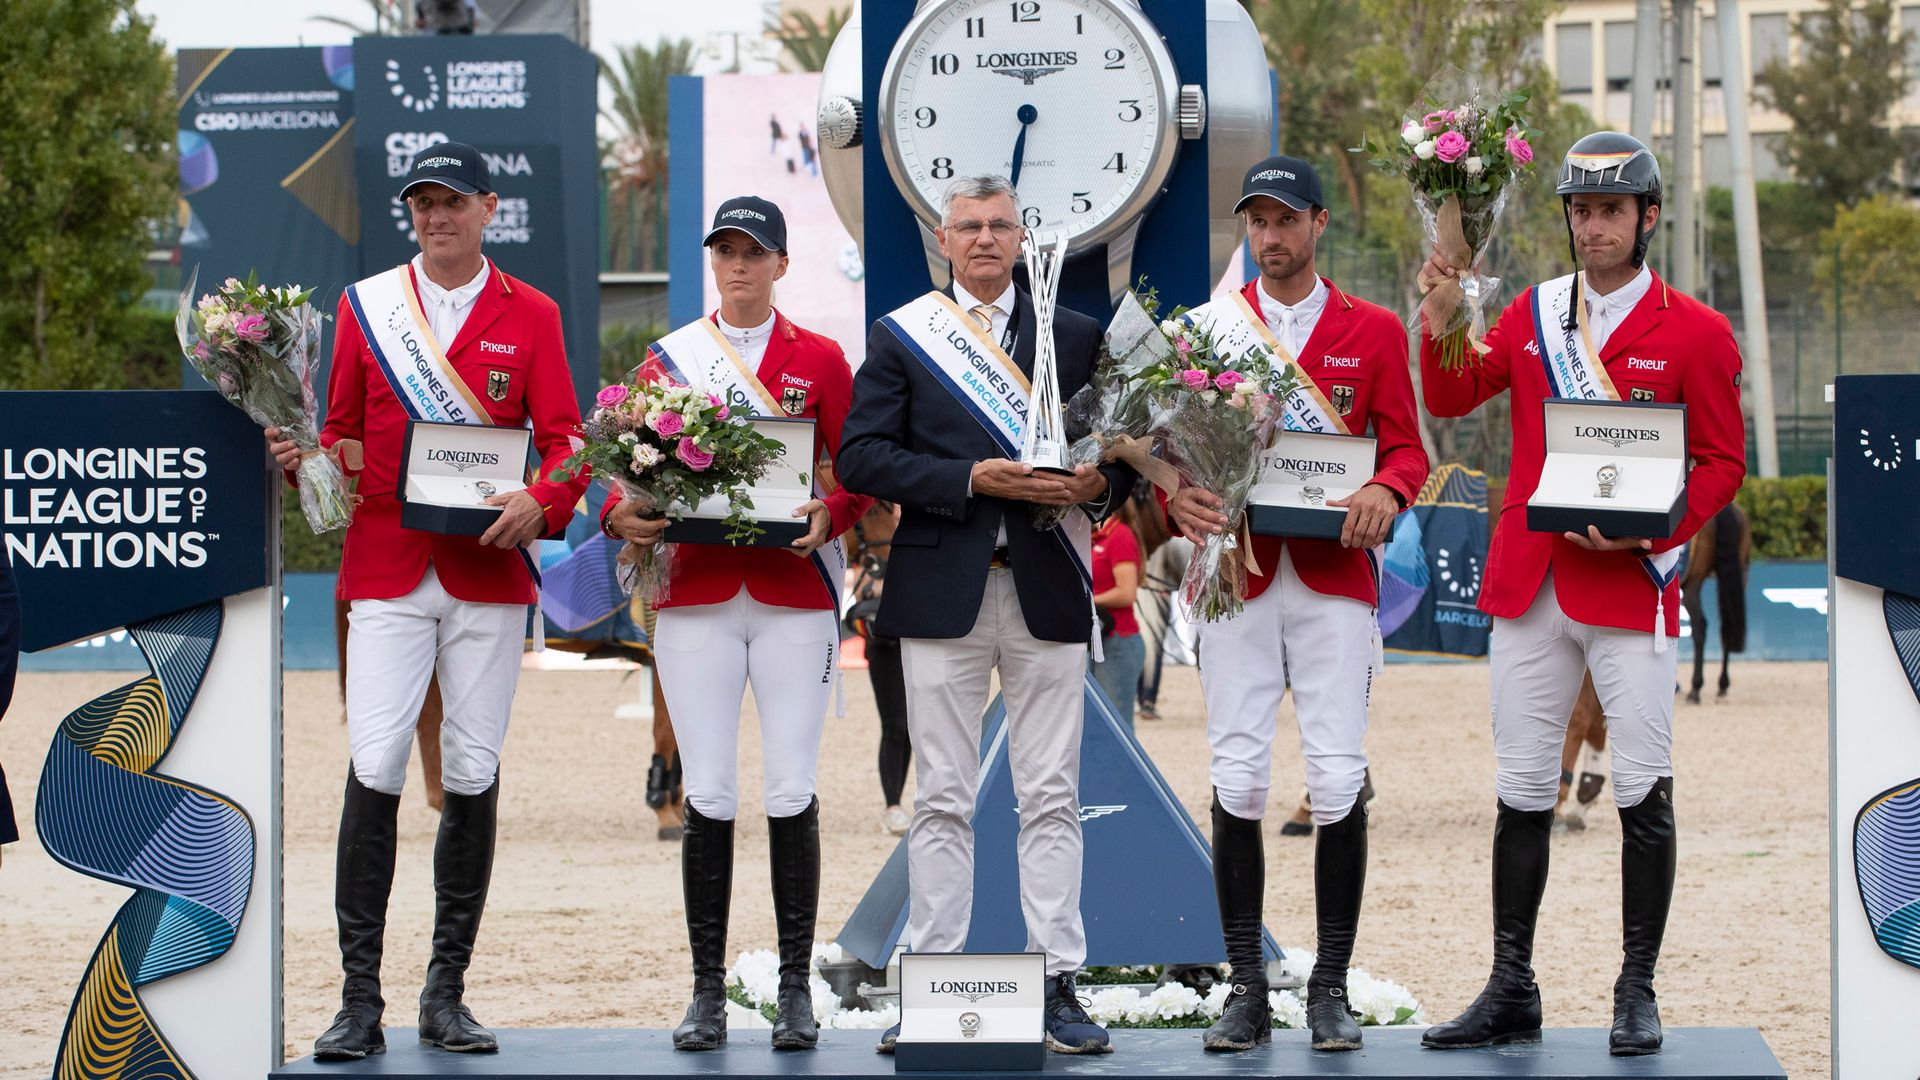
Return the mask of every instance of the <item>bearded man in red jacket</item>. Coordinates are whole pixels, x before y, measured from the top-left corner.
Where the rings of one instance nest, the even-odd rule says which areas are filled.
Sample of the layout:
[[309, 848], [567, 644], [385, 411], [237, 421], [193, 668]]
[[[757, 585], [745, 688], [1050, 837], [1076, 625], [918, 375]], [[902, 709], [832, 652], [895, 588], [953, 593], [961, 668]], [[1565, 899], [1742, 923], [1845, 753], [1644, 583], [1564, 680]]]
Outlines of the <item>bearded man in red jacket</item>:
[[[1372, 433], [1377, 441], [1375, 475], [1348, 498], [1328, 501], [1348, 511], [1340, 540], [1254, 536], [1253, 561], [1266, 573], [1249, 576], [1245, 608], [1238, 616], [1201, 627], [1199, 653], [1212, 756], [1214, 880], [1234, 987], [1220, 1019], [1203, 1037], [1208, 1051], [1246, 1050], [1269, 1039], [1271, 1022], [1262, 956], [1263, 837], [1278, 707], [1291, 685], [1295, 698], [1317, 839], [1314, 878], [1318, 953], [1308, 984], [1307, 1015], [1315, 1050], [1357, 1050], [1363, 1039], [1346, 1003], [1346, 973], [1357, 928], [1367, 861], [1367, 814], [1359, 798], [1367, 766], [1363, 741], [1371, 682], [1380, 656], [1374, 548], [1386, 539], [1396, 515], [1413, 500], [1427, 479], [1429, 463], [1418, 434], [1406, 329], [1392, 312], [1341, 291], [1316, 273], [1315, 245], [1329, 220], [1317, 172], [1304, 160], [1281, 156], [1257, 163], [1247, 173], [1236, 212], [1244, 215], [1260, 276], [1240, 291], [1188, 312], [1195, 325], [1210, 325], [1216, 340], [1270, 349], [1276, 372], [1291, 368], [1303, 384], [1286, 402], [1287, 427], [1343, 434]], [[1228, 527], [1217, 494], [1184, 487], [1167, 504], [1175, 523], [1196, 542]]]
[[[1531, 964], [1535, 923], [1544, 887], [1564, 732], [1585, 671], [1590, 671], [1608, 726], [1615, 803], [1622, 822], [1623, 964], [1615, 987], [1610, 1052], [1619, 1056], [1658, 1052], [1663, 1038], [1652, 982], [1673, 891], [1676, 851], [1671, 750], [1679, 610], [1678, 561], [1689, 539], [1730, 501], [1744, 478], [1744, 429], [1738, 391], [1742, 362], [1726, 318], [1692, 298], [1672, 290], [1644, 264], [1663, 192], [1657, 158], [1629, 134], [1603, 131], [1584, 136], [1567, 152], [1558, 180], [1578, 273], [1529, 288], [1505, 310], [1485, 339], [1486, 354], [1453, 371], [1442, 369], [1440, 344], [1423, 332], [1421, 366], [1425, 404], [1436, 416], [1462, 416], [1503, 391], [1510, 392], [1511, 472], [1502, 513], [1492, 539], [1478, 607], [1493, 616], [1489, 656], [1498, 803], [1493, 849], [1494, 962], [1486, 988], [1460, 1017], [1428, 1030], [1423, 1044], [1440, 1049], [1539, 1041], [1543, 1014]], [[1578, 398], [1685, 404], [1689, 471], [1684, 518], [1666, 538], [1604, 537], [1597, 527], [1562, 534], [1529, 531], [1525, 507], [1538, 486], [1545, 457], [1544, 398]], [[1421, 271], [1423, 284], [1434, 284], [1456, 273], [1437, 252]], [[1604, 497], [1618, 477], [1617, 470], [1597, 478]]]
[[[418, 153], [403, 191], [422, 250], [412, 261], [350, 286], [339, 306], [323, 447], [355, 439], [365, 446], [358, 490], [362, 497], [345, 540], [336, 596], [352, 602], [347, 649], [347, 713], [352, 755], [341, 821], [336, 876], [336, 911], [344, 972], [343, 1009], [314, 1046], [319, 1060], [350, 1060], [384, 1052], [380, 970], [387, 904], [394, 871], [397, 811], [417, 718], [431, 677], [439, 671], [445, 713], [441, 734], [445, 798], [434, 858], [436, 905], [433, 950], [420, 1000], [419, 1038], [447, 1050], [491, 1052], [498, 1043], [464, 1005], [464, 974], [472, 955], [490, 880], [497, 818], [498, 768], [537, 584], [527, 544], [565, 527], [588, 479], [554, 480], [580, 419], [555, 302], [502, 271], [481, 253], [483, 231], [498, 206], [487, 163], [471, 145], [444, 142]], [[405, 529], [396, 492], [408, 422], [414, 418], [531, 428], [542, 465], [526, 489], [487, 497], [501, 515], [479, 539]], [[283, 469], [298, 465], [299, 450], [272, 428], [266, 434]]]

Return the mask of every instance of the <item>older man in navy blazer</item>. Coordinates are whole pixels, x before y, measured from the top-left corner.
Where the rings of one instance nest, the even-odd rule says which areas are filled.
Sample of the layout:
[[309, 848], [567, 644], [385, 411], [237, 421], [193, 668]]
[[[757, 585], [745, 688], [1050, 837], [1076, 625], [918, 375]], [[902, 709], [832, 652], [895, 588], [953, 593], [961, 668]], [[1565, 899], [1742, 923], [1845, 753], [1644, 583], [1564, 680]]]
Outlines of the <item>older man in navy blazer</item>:
[[[857, 377], [836, 468], [845, 486], [901, 505], [876, 632], [901, 639], [911, 735], [919, 760], [916, 808], [908, 839], [911, 904], [907, 943], [917, 952], [963, 951], [971, 919], [974, 809], [982, 719], [992, 671], [997, 665], [1008, 709], [1010, 763], [1021, 816], [1018, 846], [1022, 907], [1032, 949], [1046, 953], [1048, 1046], [1062, 1053], [1107, 1053], [1110, 1041], [1077, 1002], [1073, 976], [1087, 954], [1079, 904], [1083, 854], [1077, 790], [1087, 648], [1094, 624], [1090, 592], [1064, 528], [1037, 530], [1031, 516], [1036, 506], [1069, 507], [1068, 513], [1098, 520], [1124, 501], [1135, 477], [1126, 467], [1080, 467], [1070, 474], [1038, 472], [1014, 460], [1024, 413], [1005, 407], [999, 393], [1031, 376], [1037, 331], [1032, 298], [1012, 282], [1022, 231], [1013, 186], [1000, 176], [958, 180], [947, 192], [937, 237], [953, 268], [953, 288], [914, 301], [876, 323]], [[1096, 321], [1062, 308], [1053, 323], [1061, 397], [1069, 398], [1091, 378], [1102, 336]], [[881, 1052], [891, 1052], [898, 1025], [882, 1039]]]

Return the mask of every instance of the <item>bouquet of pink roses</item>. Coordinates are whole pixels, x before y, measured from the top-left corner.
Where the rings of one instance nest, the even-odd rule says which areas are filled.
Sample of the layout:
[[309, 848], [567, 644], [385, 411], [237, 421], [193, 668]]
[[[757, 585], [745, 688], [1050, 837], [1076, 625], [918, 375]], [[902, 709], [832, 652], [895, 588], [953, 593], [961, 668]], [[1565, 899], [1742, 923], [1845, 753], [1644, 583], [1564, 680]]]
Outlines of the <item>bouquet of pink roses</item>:
[[230, 276], [217, 290], [191, 302], [198, 271], [181, 296], [176, 319], [176, 334], [186, 359], [211, 386], [263, 427], [276, 427], [303, 452], [296, 472], [303, 513], [316, 535], [349, 525], [355, 501], [336, 459], [319, 448], [312, 374], [317, 363], [323, 316], [309, 303], [312, 293], [296, 285], [269, 289], [252, 275], [244, 282]]
[[1408, 180], [1430, 244], [1461, 272], [1455, 277], [1420, 282], [1425, 296], [1416, 319], [1425, 316], [1427, 331], [1441, 344], [1443, 369], [1457, 369], [1485, 352], [1486, 306], [1494, 299], [1500, 279], [1482, 273], [1480, 263], [1504, 209], [1512, 185], [1533, 166], [1532, 138], [1540, 136], [1520, 115], [1529, 95], [1515, 91], [1494, 99], [1480, 90], [1463, 72], [1450, 68], [1430, 80], [1417, 103], [1406, 112], [1397, 142], [1384, 147], [1367, 140], [1353, 151], [1370, 154], [1370, 164]]
[[[562, 481], [586, 469], [626, 499], [636, 499], [647, 515], [680, 517], [711, 496], [726, 496], [729, 506], [727, 539], [736, 545], [765, 532], [749, 514], [754, 507], [746, 489], [760, 478], [782, 453], [781, 444], [758, 433], [748, 418], [735, 416], [717, 395], [690, 388], [661, 374], [603, 387], [596, 396], [596, 407], [582, 423], [575, 451], [554, 473]], [[672, 544], [660, 544], [634, 555], [622, 555], [637, 570], [630, 586], [650, 603], [664, 596], [670, 570]]]

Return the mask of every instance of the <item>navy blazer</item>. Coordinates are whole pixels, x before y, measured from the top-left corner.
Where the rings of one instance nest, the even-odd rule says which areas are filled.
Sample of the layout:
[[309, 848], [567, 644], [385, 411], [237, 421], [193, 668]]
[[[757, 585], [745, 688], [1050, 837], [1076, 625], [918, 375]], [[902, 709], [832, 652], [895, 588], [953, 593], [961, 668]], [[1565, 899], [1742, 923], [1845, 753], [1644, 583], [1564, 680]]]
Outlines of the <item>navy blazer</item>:
[[[896, 502], [902, 507], [874, 632], [894, 638], [960, 638], [970, 633], [978, 616], [997, 533], [1005, 520], [1011, 566], [1027, 627], [1037, 640], [1088, 643], [1093, 623], [1089, 593], [1060, 542], [1032, 527], [1029, 502], [968, 494], [973, 463], [1006, 455], [970, 412], [911, 355], [888, 328], [876, 323], [870, 331], [866, 356], [855, 374], [852, 403], [835, 463], [839, 481], [854, 491]], [[1055, 338], [1061, 397], [1067, 400], [1090, 380], [1099, 356], [1104, 331], [1094, 319], [1062, 307], [1055, 315]], [[1018, 288], [1013, 318], [1017, 336], [1012, 360], [1031, 376], [1036, 335], [1031, 296]], [[1127, 499], [1136, 477], [1129, 467], [1113, 464], [1100, 467], [1109, 484], [1106, 494], [1082, 508], [1097, 520]]]

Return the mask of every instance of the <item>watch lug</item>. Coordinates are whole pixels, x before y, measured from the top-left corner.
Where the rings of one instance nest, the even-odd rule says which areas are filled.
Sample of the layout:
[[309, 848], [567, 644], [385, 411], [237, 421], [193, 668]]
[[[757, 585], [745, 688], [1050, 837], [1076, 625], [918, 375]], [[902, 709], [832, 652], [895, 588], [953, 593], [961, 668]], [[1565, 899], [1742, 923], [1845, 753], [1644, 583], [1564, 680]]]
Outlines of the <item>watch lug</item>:
[[916, 219], [926, 258], [930, 280], [934, 289], [944, 289], [951, 283], [951, 270], [949, 262], [940, 248], [938, 239], [933, 230], [926, 222]]
[[1133, 256], [1142, 219], [1136, 218], [1123, 232], [1106, 244], [1107, 271], [1110, 305], [1117, 307], [1121, 299], [1132, 285], [1132, 272]]

